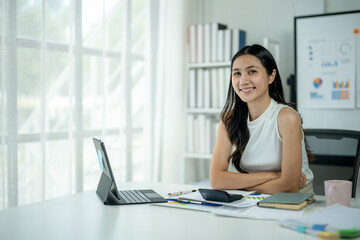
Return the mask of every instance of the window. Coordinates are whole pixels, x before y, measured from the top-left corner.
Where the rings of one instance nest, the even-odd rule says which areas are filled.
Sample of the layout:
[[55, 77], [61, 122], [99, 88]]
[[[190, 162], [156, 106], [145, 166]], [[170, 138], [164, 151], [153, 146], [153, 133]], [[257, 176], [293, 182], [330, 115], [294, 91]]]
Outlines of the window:
[[0, 131], [1, 135], [0, 156], [0, 209], [24, 204], [96, 188], [100, 174], [91, 137], [98, 136], [104, 140], [116, 175], [120, 181], [133, 180], [146, 180], [150, 162], [146, 156], [144, 123], [148, 116], [144, 115], [148, 94], [145, 88], [145, 72], [146, 44], [148, 40], [146, 17], [148, 10], [147, 0], [65, 0], [61, 1], [49, 0], [5, 0], [0, 2], [0, 31], [1, 35], [0, 62]]

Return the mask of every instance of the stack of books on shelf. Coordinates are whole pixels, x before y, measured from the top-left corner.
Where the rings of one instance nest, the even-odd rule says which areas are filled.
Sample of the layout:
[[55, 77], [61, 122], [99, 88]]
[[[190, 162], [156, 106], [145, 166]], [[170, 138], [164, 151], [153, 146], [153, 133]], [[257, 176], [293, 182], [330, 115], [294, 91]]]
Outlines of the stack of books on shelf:
[[216, 141], [217, 129], [220, 121], [212, 116], [202, 114], [196, 115], [189, 114], [188, 116], [187, 130], [188, 128], [187, 149], [188, 153], [201, 154], [212, 154]]
[[188, 76], [187, 123], [187, 150], [191, 158], [207, 158], [211, 155], [216, 142], [217, 130], [220, 118], [220, 113], [225, 103], [229, 86], [231, 83], [231, 68], [230, 63], [232, 56], [246, 44], [246, 32], [240, 29], [228, 29], [226, 24], [216, 23], [198, 24], [189, 25], [188, 32], [189, 66]]
[[221, 62], [231, 61], [233, 55], [240, 49], [245, 46], [246, 40], [246, 32], [240, 29], [228, 29], [226, 24], [216, 23], [198, 24], [189, 25], [188, 32], [189, 58], [189, 63], [198, 63]]
[[224, 106], [227, 94], [231, 79], [231, 71], [230, 67], [208, 68], [189, 69], [188, 92], [188, 106], [191, 110], [193, 108], [202, 109], [220, 109]]

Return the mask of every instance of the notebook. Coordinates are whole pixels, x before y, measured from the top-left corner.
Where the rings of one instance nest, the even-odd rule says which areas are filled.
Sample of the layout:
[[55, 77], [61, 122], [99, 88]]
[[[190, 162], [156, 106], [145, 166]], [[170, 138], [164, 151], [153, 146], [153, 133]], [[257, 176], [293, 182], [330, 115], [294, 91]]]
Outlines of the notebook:
[[136, 204], [155, 203], [159, 203], [168, 202], [162, 196], [151, 189], [137, 190], [123, 190], [119, 191], [117, 187], [113, 173], [108, 156], [106, 151], [104, 142], [99, 139], [93, 138], [93, 142], [95, 147], [99, 163], [100, 168], [102, 172], [101, 176], [96, 192], [99, 197], [105, 205], [121, 205]]
[[295, 210], [300, 210], [315, 201], [314, 194], [312, 193], [276, 193], [271, 196], [258, 202], [257, 205], [261, 207], [268, 207], [284, 209]]

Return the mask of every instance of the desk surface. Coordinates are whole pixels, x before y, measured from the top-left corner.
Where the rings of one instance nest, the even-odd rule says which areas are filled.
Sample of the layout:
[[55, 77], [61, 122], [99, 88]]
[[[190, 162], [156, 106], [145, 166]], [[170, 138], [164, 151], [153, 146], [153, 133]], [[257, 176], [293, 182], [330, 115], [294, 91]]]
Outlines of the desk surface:
[[[0, 211], [0, 239], [35, 239], [39, 240], [44, 239], [84, 239], [88, 240], [93, 239], [124, 239], [128, 240], [135, 239], [208, 239], [249, 239], [317, 239], [311, 236], [302, 234], [295, 231], [278, 226], [275, 221], [258, 220], [234, 218], [214, 215], [208, 212], [204, 212], [156, 206], [150, 204], [118, 206], [104, 206], [94, 191], [90, 191], [50, 200]], [[194, 189], [192, 186], [187, 185], [152, 183], [128, 183], [122, 189], [138, 188], [139, 189], [152, 188], [164, 196], [169, 192]], [[307, 213], [321, 209], [325, 206], [324, 196], [317, 196], [318, 201], [306, 208]], [[360, 207], [360, 199], [352, 199], [352, 207]]]

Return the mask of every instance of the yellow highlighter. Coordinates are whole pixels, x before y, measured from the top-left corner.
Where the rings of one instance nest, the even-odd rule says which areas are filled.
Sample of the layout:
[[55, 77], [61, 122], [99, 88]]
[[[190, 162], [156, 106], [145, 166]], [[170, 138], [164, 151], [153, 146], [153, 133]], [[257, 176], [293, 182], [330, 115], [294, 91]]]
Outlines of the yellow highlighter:
[[316, 235], [319, 237], [325, 239], [338, 239], [340, 238], [340, 234], [337, 232], [320, 232]]

